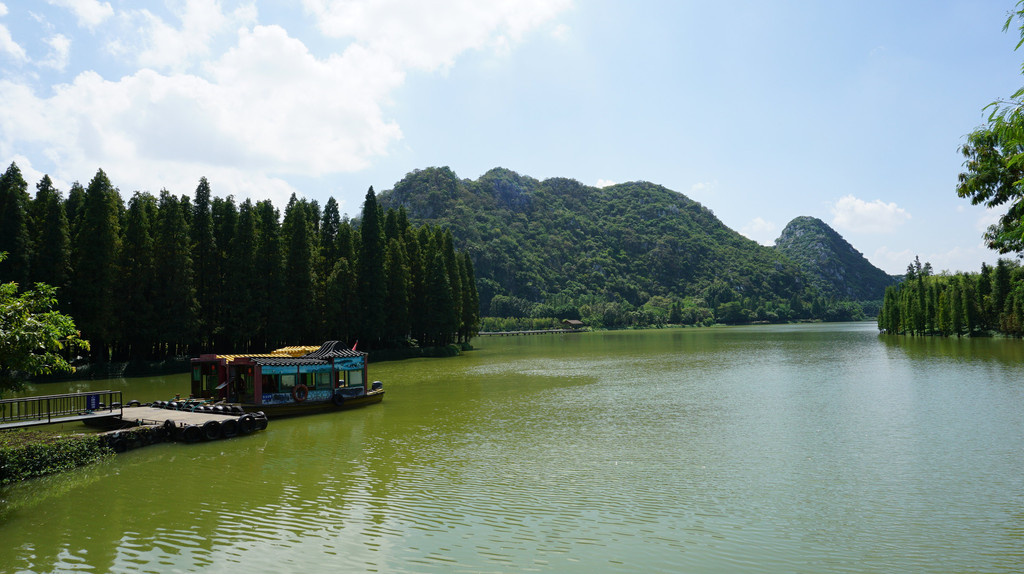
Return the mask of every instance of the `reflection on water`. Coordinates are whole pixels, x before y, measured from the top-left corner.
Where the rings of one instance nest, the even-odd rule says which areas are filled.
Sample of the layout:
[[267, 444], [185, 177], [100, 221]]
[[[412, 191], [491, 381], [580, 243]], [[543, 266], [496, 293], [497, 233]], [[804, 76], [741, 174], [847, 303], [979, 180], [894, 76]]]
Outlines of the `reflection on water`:
[[[452, 358], [374, 364], [372, 376], [387, 383], [385, 403], [356, 411], [274, 421], [267, 432], [215, 443], [151, 446], [70, 474], [33, 481], [0, 491], [0, 571], [317, 571], [333, 568], [351, 571], [731, 571], [765, 572], [964, 571], [1015, 572], [1024, 568], [1024, 482], [1018, 469], [1024, 445], [1021, 341], [879, 338], [871, 323], [598, 333], [477, 340], [479, 350]], [[188, 388], [185, 376], [76, 383], [94, 388], [125, 388], [125, 397], [151, 401]]]

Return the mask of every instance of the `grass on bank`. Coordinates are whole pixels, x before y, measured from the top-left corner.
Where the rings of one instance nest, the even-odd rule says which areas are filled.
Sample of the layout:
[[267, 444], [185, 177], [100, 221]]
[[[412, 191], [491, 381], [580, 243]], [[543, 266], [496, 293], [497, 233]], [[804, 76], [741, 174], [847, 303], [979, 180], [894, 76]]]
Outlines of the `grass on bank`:
[[67, 433], [59, 433], [48, 431], [17, 429], [0, 431], [0, 487], [23, 480], [65, 471], [97, 461], [113, 455], [114, 451], [100, 435]]

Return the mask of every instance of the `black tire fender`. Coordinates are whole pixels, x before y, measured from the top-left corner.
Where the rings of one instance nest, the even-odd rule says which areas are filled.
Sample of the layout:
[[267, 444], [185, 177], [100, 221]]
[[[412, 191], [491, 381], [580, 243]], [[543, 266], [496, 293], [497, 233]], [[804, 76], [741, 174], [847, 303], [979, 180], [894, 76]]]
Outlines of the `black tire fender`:
[[202, 435], [205, 440], [216, 440], [222, 436], [222, 430], [221, 423], [212, 420], [202, 424]]

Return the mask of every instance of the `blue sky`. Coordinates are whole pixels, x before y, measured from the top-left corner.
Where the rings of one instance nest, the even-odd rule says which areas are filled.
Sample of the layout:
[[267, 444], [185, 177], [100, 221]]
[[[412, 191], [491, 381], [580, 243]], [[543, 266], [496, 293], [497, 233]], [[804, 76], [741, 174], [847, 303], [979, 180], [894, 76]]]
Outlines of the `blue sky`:
[[571, 177], [591, 186], [645, 179], [680, 192], [709, 207], [726, 225], [762, 243], [771, 244], [788, 221], [803, 214], [818, 217], [834, 227], [876, 266], [900, 274], [916, 254], [939, 270], [975, 270], [998, 257], [983, 247], [980, 234], [997, 216], [955, 195], [963, 136], [985, 122], [984, 106], [1024, 85], [1016, 31], [1000, 31], [1012, 2], [982, 1], [747, 2], [511, 0], [360, 1], [356, 0], [236, 1], [0, 0], [0, 163], [17, 162], [32, 186], [47, 172], [63, 190], [103, 169], [126, 198], [135, 190], [193, 193], [200, 177], [208, 177], [215, 195], [272, 199], [281, 208], [292, 192], [322, 201], [333, 195], [348, 214], [357, 215], [367, 188], [387, 189], [412, 169], [448, 165], [462, 178], [474, 178], [499, 165], [536, 178]]

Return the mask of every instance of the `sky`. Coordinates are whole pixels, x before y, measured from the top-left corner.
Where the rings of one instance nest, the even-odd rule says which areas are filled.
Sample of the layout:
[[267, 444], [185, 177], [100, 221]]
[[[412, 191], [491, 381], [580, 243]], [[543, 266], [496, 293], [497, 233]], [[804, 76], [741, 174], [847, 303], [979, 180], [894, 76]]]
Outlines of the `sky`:
[[770, 246], [791, 219], [809, 215], [827, 222], [878, 268], [902, 274], [916, 255], [939, 271], [975, 271], [1000, 257], [983, 246], [982, 233], [999, 215], [955, 195], [964, 136], [986, 123], [986, 106], [1024, 86], [1018, 30], [1001, 31], [1013, 1], [928, 0], [837, 2], [808, 0], [711, 2], [678, 0], [0, 0], [0, 164], [17, 163], [31, 188], [47, 173], [65, 194], [75, 180], [85, 184], [102, 168], [126, 200], [136, 191], [193, 194], [201, 176], [208, 178], [214, 196], [271, 200], [282, 209], [292, 193], [323, 203], [333, 196], [348, 215], [357, 216], [368, 188], [385, 191], [412, 170], [447, 165], [461, 178], [473, 179], [498, 166], [538, 179], [565, 177], [596, 186], [640, 180], [661, 184], [707, 206], [730, 228]]

